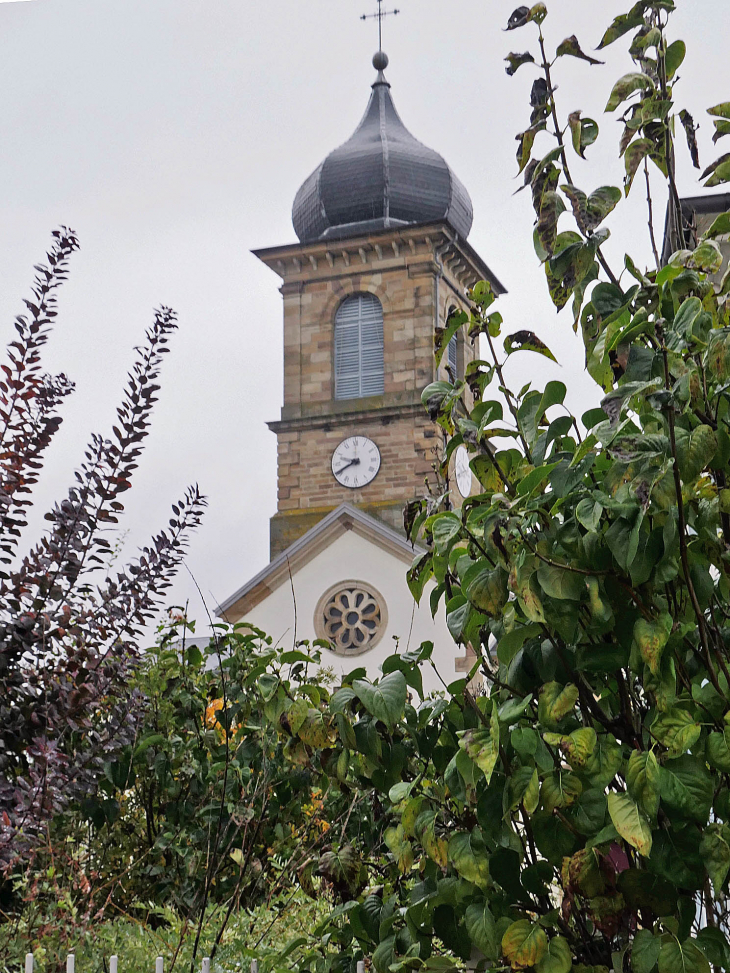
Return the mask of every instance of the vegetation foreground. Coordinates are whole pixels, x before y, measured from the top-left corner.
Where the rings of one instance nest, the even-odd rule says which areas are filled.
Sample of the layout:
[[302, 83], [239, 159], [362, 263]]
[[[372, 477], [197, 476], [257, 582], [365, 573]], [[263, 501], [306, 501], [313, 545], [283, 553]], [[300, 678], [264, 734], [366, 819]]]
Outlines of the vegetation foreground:
[[[584, 342], [587, 370], [604, 392], [601, 407], [573, 417], [561, 382], [512, 390], [507, 375], [513, 353], [552, 354], [530, 330], [502, 335], [503, 321], [487, 283], [473, 289], [471, 314], [454, 314], [436, 337], [438, 360], [459, 328], [488, 352], [462, 379], [429, 385], [422, 401], [448, 442], [438, 474], [446, 481], [452, 451], [464, 444], [483, 492], [451, 510], [447, 489], [408, 505], [405, 529], [428, 547], [408, 573], [413, 595], [444, 607], [453, 639], [477, 652], [473, 673], [425, 699], [421, 675], [433, 646], [389, 657], [376, 682], [357, 669], [335, 688], [318, 674], [320, 646], [273, 647], [262, 633], [222, 625], [205, 653], [189, 643], [186, 617], [174, 616], [156, 652], [138, 656], [134, 630], [149, 613], [203, 504], [195, 490], [175, 510], [172, 526], [141, 560], [112, 583], [97, 528], [116, 517], [147, 422], [148, 373], [157, 369], [156, 346], [142, 356], [115, 439], [96, 443], [68, 500], [51, 512], [51, 534], [38, 550], [2, 576], [0, 856], [7, 878], [1, 890], [0, 961], [15, 969], [26, 949], [36, 949], [41, 969], [59, 970], [68, 948], [124, 951], [123, 968], [146, 968], [164, 942], [169, 964], [195, 969], [206, 954], [225, 971], [257, 954], [264, 969], [349, 973], [364, 956], [379, 973], [475, 966], [547, 973], [701, 973], [730, 968], [728, 897], [730, 848], [730, 317], [720, 240], [730, 233], [728, 212], [687, 250], [675, 177], [675, 133], [684, 132], [692, 160], [699, 166], [695, 123], [673, 98], [685, 44], [666, 38], [673, 0], [641, 0], [608, 27], [599, 48], [626, 37], [634, 67], [611, 88], [606, 112], [623, 111], [624, 195], [642, 169], [651, 204], [650, 166], [666, 180], [674, 255], [663, 264], [651, 229], [656, 266], [642, 270], [629, 255], [615, 268], [603, 251], [621, 188], [580, 189], [571, 175], [598, 137], [598, 124], [571, 108], [561, 125], [553, 76], [565, 56], [597, 64], [572, 36], [547, 57], [544, 3], [514, 10], [507, 29], [533, 31], [535, 50], [508, 56], [508, 74], [532, 72], [529, 126], [518, 136], [518, 164], [536, 212], [535, 245], [553, 302], [569, 316]], [[35, 471], [63, 385], [32, 382], [19, 363], [35, 333], [23, 319], [3, 383], [3, 544], [12, 565], [29, 471]], [[724, 154], [703, 172], [708, 188], [730, 181], [730, 162]], [[711, 107], [717, 141], [730, 132], [730, 102]], [[29, 305], [34, 321], [48, 321], [47, 290]], [[163, 311], [150, 341], [166, 335], [170, 320]]]

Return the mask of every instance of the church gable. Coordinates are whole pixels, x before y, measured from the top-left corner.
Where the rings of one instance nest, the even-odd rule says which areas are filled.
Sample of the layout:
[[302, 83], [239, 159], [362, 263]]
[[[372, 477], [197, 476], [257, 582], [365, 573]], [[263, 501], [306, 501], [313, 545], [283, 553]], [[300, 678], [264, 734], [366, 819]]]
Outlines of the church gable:
[[[339, 507], [218, 608], [218, 614], [230, 622], [245, 622], [266, 632], [281, 647], [293, 647], [296, 642], [326, 640], [333, 648], [322, 649], [322, 667], [333, 669], [338, 676], [362, 665], [374, 677], [381, 664], [398, 646], [402, 652], [419, 647], [426, 640], [434, 643], [438, 668], [447, 682], [457, 677], [456, 650], [441, 613], [433, 620], [426, 595], [421, 606], [416, 606], [405, 581], [406, 570], [417, 552], [396, 532], [348, 504]], [[430, 689], [440, 688], [435, 675]]]

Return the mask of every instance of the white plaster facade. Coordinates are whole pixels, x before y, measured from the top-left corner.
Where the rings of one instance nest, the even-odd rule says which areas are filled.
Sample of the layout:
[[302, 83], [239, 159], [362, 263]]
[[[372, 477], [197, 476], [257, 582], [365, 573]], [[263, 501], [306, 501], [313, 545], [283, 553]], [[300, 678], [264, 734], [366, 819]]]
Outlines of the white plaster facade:
[[[464, 662], [448, 630], [442, 604], [434, 620], [429, 607], [430, 585], [426, 588], [420, 606], [416, 604], [406, 583], [406, 572], [416, 553], [400, 535], [368, 515], [345, 503], [325, 518], [246, 585], [219, 607], [218, 614], [231, 622], [245, 621], [267, 633], [279, 645], [290, 649], [296, 641], [316, 640], [315, 610], [324, 592], [348, 579], [360, 582], [376, 590], [385, 602], [387, 621], [383, 635], [374, 647], [359, 654], [343, 656], [328, 649], [322, 649], [322, 666], [333, 669], [337, 678], [359, 667], [366, 668], [369, 679], [378, 678], [384, 659], [397, 650], [403, 652], [417, 648], [426, 640], [434, 643], [433, 661], [446, 685], [463, 676]], [[430, 665], [424, 665], [422, 672], [425, 693], [445, 688]]]

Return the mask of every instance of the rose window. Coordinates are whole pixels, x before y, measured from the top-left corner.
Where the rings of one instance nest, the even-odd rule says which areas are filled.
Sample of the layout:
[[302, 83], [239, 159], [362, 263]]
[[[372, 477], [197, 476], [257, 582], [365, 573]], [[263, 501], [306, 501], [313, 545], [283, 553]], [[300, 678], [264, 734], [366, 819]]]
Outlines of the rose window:
[[338, 654], [347, 655], [358, 654], [372, 648], [382, 635], [384, 628], [384, 608], [381, 597], [370, 587], [356, 582], [348, 582], [328, 592], [321, 601], [318, 607], [317, 629], [319, 635], [331, 643], [333, 648]]

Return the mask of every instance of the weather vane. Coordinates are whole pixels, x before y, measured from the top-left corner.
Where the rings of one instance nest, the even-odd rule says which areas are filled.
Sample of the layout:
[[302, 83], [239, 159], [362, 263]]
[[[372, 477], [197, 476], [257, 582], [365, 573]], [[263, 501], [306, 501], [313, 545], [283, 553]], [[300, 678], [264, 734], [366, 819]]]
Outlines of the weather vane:
[[361, 20], [366, 21], [370, 19], [378, 19], [379, 47], [379, 51], [382, 51], [382, 22], [384, 18], [390, 15], [396, 15], [400, 13], [400, 10], [396, 8], [390, 11], [383, 11], [382, 5], [385, 0], [377, 0], [378, 5], [378, 9], [377, 13], [371, 14], [365, 14], [360, 17]]

